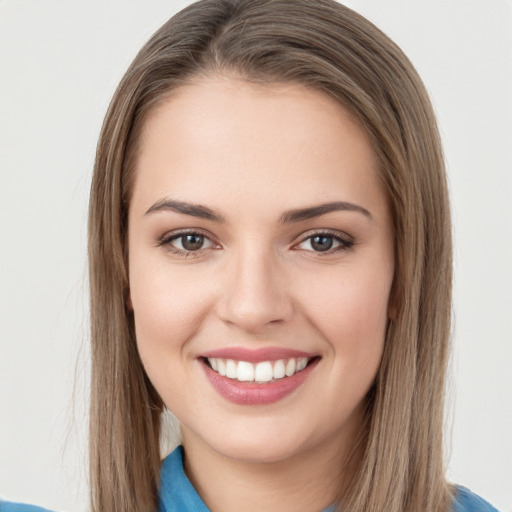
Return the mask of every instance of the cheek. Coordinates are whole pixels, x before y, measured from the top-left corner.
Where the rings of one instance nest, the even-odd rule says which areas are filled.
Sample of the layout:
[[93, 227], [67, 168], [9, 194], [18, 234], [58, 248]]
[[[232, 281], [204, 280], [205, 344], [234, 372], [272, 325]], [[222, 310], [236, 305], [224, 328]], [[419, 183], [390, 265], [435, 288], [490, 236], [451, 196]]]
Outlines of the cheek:
[[[203, 308], [201, 294], [197, 287], [180, 281], [168, 271], [160, 272], [156, 266], [146, 265], [139, 270], [135, 265], [130, 273], [134, 320], [138, 352], [147, 375], [167, 406], [174, 411], [179, 411], [182, 406], [180, 392], [189, 382], [190, 359], [189, 340], [193, 339], [201, 322]], [[187, 399], [193, 402], [193, 398]]]
[[133, 308], [136, 336], [140, 354], [145, 366], [150, 365], [153, 358], [156, 362], [164, 352], [173, 352], [180, 351], [187, 340], [191, 338], [202, 321], [208, 294], [204, 287], [182, 272], [172, 272], [164, 258], [139, 258], [135, 254], [130, 263], [130, 292]]
[[388, 301], [392, 273], [372, 272], [367, 269], [360, 272], [353, 268], [351, 272], [342, 272], [338, 275], [312, 280], [307, 285], [309, 300], [304, 305], [310, 320], [329, 343], [330, 349], [338, 356], [335, 360], [341, 363], [364, 367], [374, 367], [379, 365], [388, 319]]

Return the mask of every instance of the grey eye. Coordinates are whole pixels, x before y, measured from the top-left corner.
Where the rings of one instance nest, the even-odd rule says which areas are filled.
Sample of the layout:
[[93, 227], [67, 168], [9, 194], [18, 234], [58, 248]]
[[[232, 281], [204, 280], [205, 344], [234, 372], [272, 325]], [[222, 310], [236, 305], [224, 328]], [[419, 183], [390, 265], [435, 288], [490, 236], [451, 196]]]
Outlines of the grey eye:
[[334, 240], [332, 236], [324, 235], [317, 235], [310, 238], [310, 244], [313, 250], [320, 252], [326, 251], [332, 248], [333, 244], [334, 244]]
[[195, 234], [191, 234], [189, 235], [184, 235], [181, 237], [182, 245], [185, 250], [192, 251], [198, 250], [203, 247], [204, 240], [204, 236]]
[[169, 242], [172, 246], [179, 250], [188, 252], [192, 252], [211, 247], [213, 245], [211, 241], [205, 236], [199, 233], [187, 233], [178, 235], [172, 238]]
[[340, 236], [326, 232], [322, 233], [320, 232], [303, 239], [301, 243], [296, 247], [303, 250], [319, 253], [333, 253], [342, 250], [351, 248], [353, 246], [353, 242], [345, 239]]

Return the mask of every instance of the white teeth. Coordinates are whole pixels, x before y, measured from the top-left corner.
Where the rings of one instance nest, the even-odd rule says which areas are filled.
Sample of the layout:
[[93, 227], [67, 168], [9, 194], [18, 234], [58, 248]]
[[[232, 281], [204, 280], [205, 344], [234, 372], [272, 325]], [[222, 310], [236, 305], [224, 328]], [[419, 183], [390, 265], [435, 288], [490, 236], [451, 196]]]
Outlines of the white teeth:
[[237, 380], [242, 381], [254, 381], [254, 367], [251, 363], [243, 361], [238, 362], [238, 368], [236, 374]]
[[255, 364], [244, 361], [238, 361], [230, 359], [208, 358], [208, 361], [212, 369], [221, 375], [233, 379], [244, 382], [250, 382], [255, 381], [261, 383], [265, 383], [291, 376], [302, 370], [308, 365], [309, 359], [305, 357], [300, 358], [291, 358], [286, 360], [268, 361], [263, 361]]
[[297, 361], [297, 371], [299, 371], [303, 370], [306, 366], [308, 361], [307, 358], [299, 358]]
[[232, 360], [228, 359], [227, 361], [226, 359], [226, 377], [233, 379], [237, 378], [237, 365], [234, 360]]
[[286, 376], [291, 376], [295, 373], [296, 369], [296, 363], [295, 359], [289, 359], [286, 365], [285, 372]]
[[279, 379], [285, 377], [285, 362], [282, 360], [277, 360], [274, 366], [273, 372], [273, 376], [275, 379]]
[[273, 371], [272, 364], [266, 360], [265, 362], [261, 362], [256, 365], [255, 370], [255, 375], [254, 379], [259, 382], [270, 382], [273, 378]]
[[224, 361], [225, 360], [219, 359], [217, 360], [218, 372], [221, 376], [225, 376], [226, 374], [226, 365]]

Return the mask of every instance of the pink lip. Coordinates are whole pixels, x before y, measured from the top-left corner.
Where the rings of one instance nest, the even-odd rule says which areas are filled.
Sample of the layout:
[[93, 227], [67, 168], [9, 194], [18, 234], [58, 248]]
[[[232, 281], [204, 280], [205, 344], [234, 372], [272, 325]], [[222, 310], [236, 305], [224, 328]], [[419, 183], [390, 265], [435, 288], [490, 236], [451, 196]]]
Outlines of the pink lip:
[[261, 405], [274, 403], [282, 399], [297, 389], [309, 376], [321, 358], [314, 358], [306, 368], [296, 373], [290, 377], [285, 377], [269, 383], [242, 382], [222, 376], [210, 368], [204, 359], [199, 361], [208, 380], [215, 390], [224, 398], [233, 403], [240, 405]]
[[319, 354], [310, 353], [278, 347], [271, 347], [255, 349], [249, 349], [242, 347], [233, 347], [229, 348], [224, 348], [201, 354], [201, 357], [210, 358], [232, 359], [238, 361], [244, 361], [254, 363], [265, 361], [276, 361], [280, 359], [300, 358], [303, 357], [312, 358]]

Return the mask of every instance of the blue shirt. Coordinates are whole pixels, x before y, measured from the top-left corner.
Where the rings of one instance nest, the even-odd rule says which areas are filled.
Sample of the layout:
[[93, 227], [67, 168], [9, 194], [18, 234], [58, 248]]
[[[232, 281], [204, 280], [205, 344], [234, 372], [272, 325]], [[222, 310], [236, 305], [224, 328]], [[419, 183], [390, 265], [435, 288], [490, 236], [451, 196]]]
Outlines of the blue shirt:
[[[164, 459], [161, 471], [161, 486], [159, 504], [160, 512], [210, 512], [197, 493], [184, 471], [183, 464], [183, 447], [179, 446], [168, 456]], [[457, 493], [454, 498], [452, 512], [499, 512], [484, 500], [465, 488], [458, 486]], [[39, 507], [0, 501], [0, 512], [51, 512]], [[329, 512], [334, 511], [334, 507], [329, 507], [322, 512]]]
[[[209, 510], [197, 493], [195, 489], [185, 473], [183, 467], [183, 446], [178, 446], [163, 462], [161, 472], [161, 484], [159, 508], [161, 512], [209, 512]], [[329, 507], [322, 512], [334, 512], [334, 507]]]

